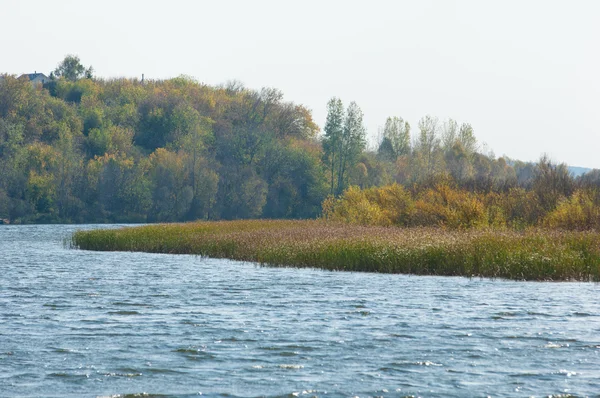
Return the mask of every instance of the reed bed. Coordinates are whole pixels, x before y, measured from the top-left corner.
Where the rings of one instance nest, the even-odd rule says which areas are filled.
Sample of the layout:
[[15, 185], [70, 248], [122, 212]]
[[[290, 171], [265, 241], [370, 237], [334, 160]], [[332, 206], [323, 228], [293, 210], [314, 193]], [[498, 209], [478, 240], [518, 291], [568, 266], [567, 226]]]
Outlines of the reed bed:
[[72, 236], [71, 247], [87, 250], [116, 251], [137, 251], [157, 253], [188, 254], [255, 262], [271, 266], [306, 267], [331, 270], [411, 274], [503, 278], [518, 280], [576, 281], [600, 281], [600, 232], [575, 232], [552, 230], [534, 230], [523, 232], [508, 230], [481, 230], [451, 231], [435, 228], [408, 228], [361, 226], [315, 220], [294, 221], [284, 220], [245, 220], [241, 221], [204, 222], [180, 224], [163, 224], [108, 230], [78, 231]]

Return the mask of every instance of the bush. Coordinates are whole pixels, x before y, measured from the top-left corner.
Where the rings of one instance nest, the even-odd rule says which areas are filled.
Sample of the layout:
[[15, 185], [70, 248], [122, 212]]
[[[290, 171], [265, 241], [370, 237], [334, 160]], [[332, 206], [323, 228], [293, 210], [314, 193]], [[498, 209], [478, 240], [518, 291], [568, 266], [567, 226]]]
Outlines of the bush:
[[372, 188], [365, 191], [366, 196], [370, 203], [375, 203], [380, 209], [387, 223], [395, 225], [407, 225], [414, 210], [414, 202], [409, 192], [403, 188], [403, 186], [395, 184], [377, 188]]
[[330, 198], [326, 199], [323, 205], [323, 216], [328, 220], [345, 222], [353, 224], [368, 225], [390, 225], [389, 221], [385, 219], [383, 213], [378, 205], [370, 202], [367, 197], [366, 192], [355, 186], [352, 186], [346, 190], [342, 196], [338, 199]]
[[600, 193], [592, 189], [579, 189], [570, 196], [559, 200], [555, 209], [549, 212], [545, 210], [534, 191], [528, 191], [522, 188], [513, 188], [506, 192], [491, 192], [486, 195], [452, 187], [448, 182], [441, 182], [430, 188], [411, 193], [399, 184], [362, 190], [357, 187], [351, 187], [339, 198], [329, 197], [323, 204], [323, 217], [328, 220], [362, 225], [432, 227], [455, 229], [487, 228], [504, 229], [508, 227], [512, 229], [521, 230], [539, 226], [571, 230], [583, 230], [600, 229]]
[[542, 219], [545, 213], [537, 198], [536, 194], [532, 191], [528, 191], [522, 188], [511, 188], [500, 200], [500, 207], [502, 208], [508, 223], [512, 227], [518, 229], [522, 229], [526, 226], [531, 225], [537, 225], [540, 219]]
[[555, 209], [546, 216], [543, 221], [543, 225], [547, 227], [571, 230], [583, 230], [600, 229], [600, 207], [595, 205], [593, 196], [590, 192], [578, 190], [569, 198], [561, 200]]
[[477, 227], [483, 227], [488, 225], [488, 216], [484, 204], [476, 194], [466, 191], [456, 190], [444, 184], [445, 185], [437, 185], [434, 189], [430, 189], [420, 194], [418, 199], [415, 204], [415, 210], [411, 218], [411, 225], [418, 226], [437, 226], [446, 227], [454, 229], [463, 229]]
[[338, 199], [330, 197], [323, 202], [323, 217], [328, 220], [345, 222], [353, 224], [389, 226], [392, 225], [407, 225], [414, 206], [410, 193], [406, 191], [403, 187], [397, 184], [393, 184], [385, 187], [362, 190], [355, 186], [351, 187]]

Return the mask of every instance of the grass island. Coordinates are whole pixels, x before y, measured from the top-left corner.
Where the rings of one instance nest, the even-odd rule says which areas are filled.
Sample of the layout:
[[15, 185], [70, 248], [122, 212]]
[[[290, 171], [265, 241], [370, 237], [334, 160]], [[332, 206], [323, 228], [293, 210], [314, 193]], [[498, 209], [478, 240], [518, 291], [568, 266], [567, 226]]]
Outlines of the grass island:
[[136, 251], [156, 253], [187, 254], [254, 262], [268, 266], [305, 267], [329, 270], [451, 276], [503, 278], [517, 280], [556, 281], [600, 281], [600, 233], [535, 229], [520, 231], [506, 229], [448, 230], [437, 228], [411, 228], [364, 226], [315, 220], [244, 220], [237, 221], [199, 222], [176, 224], [159, 224], [113, 229], [78, 231], [71, 238], [72, 247], [86, 250], [109, 251]]

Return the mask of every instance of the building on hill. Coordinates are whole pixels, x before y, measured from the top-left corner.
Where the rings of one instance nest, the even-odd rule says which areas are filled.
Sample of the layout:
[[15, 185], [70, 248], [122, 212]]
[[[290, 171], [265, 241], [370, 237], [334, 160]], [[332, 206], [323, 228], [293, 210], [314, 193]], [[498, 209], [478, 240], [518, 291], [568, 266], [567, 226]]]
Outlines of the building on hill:
[[28, 78], [33, 85], [38, 84], [36, 83], [44, 84], [50, 81], [50, 78], [45, 75], [46, 74], [41, 73], [33, 72], [35, 73], [25, 74], [22, 75], [18, 78]]

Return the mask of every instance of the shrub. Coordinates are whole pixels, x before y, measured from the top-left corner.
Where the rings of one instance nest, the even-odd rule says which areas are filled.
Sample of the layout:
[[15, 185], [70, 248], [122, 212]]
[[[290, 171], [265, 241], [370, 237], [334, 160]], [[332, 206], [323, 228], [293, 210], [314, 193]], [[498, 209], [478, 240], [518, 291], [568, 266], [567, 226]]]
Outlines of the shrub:
[[571, 230], [581, 230], [600, 229], [600, 207], [595, 205], [592, 194], [589, 192], [578, 190], [569, 198], [561, 200], [555, 209], [546, 216], [543, 221], [543, 225], [547, 227]]
[[483, 203], [476, 194], [466, 191], [457, 190], [453, 189], [447, 185], [437, 185], [434, 189], [430, 189], [420, 194], [418, 199], [415, 204], [415, 210], [411, 218], [411, 224], [415, 226], [440, 226], [455, 229], [461, 229], [487, 226], [488, 222], [488, 218], [485, 207]]
[[364, 191], [354, 185], [346, 190], [342, 196], [338, 199], [330, 198], [326, 199], [323, 205], [323, 215], [327, 220], [334, 221], [340, 221], [353, 224], [368, 225], [389, 225], [389, 221], [385, 219], [380, 207], [376, 204], [369, 201]]
[[355, 186], [351, 187], [338, 199], [331, 197], [327, 198], [323, 204], [323, 217], [328, 220], [333, 221], [340, 221], [353, 224], [386, 226], [395, 225], [406, 225], [412, 212], [414, 205], [410, 193], [406, 191], [403, 187], [397, 184], [393, 184], [379, 188], [373, 188], [362, 190]]
[[376, 203], [381, 210], [387, 223], [395, 225], [407, 225], [414, 209], [414, 202], [409, 192], [403, 188], [403, 186], [395, 184], [377, 188], [372, 188], [364, 192], [371, 203]]
[[512, 188], [504, 195], [500, 201], [500, 206], [502, 208], [508, 223], [512, 228], [522, 229], [528, 225], [536, 225], [543, 216], [544, 215], [544, 211], [537, 199], [536, 194], [532, 191], [528, 191], [522, 188]]

